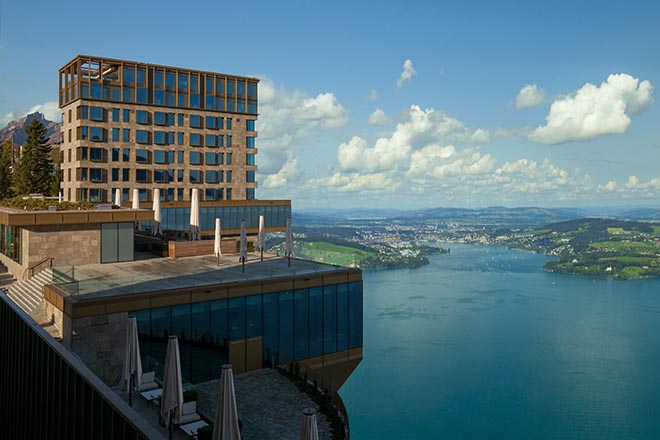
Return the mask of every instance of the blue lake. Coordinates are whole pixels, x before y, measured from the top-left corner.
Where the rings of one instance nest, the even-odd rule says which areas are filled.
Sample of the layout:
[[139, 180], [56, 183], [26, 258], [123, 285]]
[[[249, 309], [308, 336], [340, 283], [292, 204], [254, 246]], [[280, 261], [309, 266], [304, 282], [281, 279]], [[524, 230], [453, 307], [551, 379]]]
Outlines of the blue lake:
[[452, 254], [431, 256], [431, 263], [423, 268], [364, 272], [364, 360], [340, 391], [350, 414], [352, 439], [484, 438], [488, 439], [571, 439], [660, 438], [660, 280], [615, 281], [610, 279], [547, 273], [541, 270], [548, 257], [501, 247], [449, 244]]

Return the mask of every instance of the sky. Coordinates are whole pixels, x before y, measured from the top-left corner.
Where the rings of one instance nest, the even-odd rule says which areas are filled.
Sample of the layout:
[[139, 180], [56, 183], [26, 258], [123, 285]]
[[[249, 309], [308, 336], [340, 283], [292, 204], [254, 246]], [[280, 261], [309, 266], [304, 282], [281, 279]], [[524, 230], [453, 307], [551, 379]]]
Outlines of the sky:
[[258, 199], [291, 199], [295, 208], [390, 208], [516, 206], [660, 206], [660, 111], [655, 100], [655, 86], [660, 83], [660, 1], [485, 1], [349, 2], [345, 1], [157, 2], [46, 2], [0, 0], [0, 125], [37, 109], [57, 121], [57, 71], [78, 53], [259, 77]]

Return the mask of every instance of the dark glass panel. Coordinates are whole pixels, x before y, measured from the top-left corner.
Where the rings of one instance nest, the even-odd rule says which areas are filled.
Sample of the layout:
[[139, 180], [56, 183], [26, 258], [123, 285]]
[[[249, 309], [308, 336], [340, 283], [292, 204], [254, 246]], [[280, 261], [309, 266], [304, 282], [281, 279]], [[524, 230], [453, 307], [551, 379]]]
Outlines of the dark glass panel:
[[278, 295], [275, 293], [263, 295], [263, 337], [262, 341], [263, 353], [264, 366], [272, 366], [276, 365], [278, 358]]
[[230, 340], [244, 339], [246, 334], [245, 324], [246, 325], [246, 297], [240, 297], [238, 298], [233, 298], [229, 300]]
[[362, 282], [349, 283], [349, 348], [361, 347], [363, 344], [363, 287]]
[[308, 322], [309, 318], [308, 301], [309, 294], [308, 289], [295, 290], [295, 293], [295, 359], [298, 360], [309, 357], [309, 333]]
[[333, 353], [337, 351], [337, 286], [323, 286], [323, 300], [324, 318], [323, 322], [324, 334], [324, 354]]
[[337, 286], [337, 351], [348, 350], [348, 330], [349, 326], [348, 317], [348, 284], [341, 284]]
[[291, 361], [294, 359], [294, 332], [293, 295], [293, 291], [279, 292], [279, 356], [280, 354], [279, 362], [283, 363]]
[[247, 297], [247, 337], [253, 337], [262, 335], [262, 295], [256, 295]]
[[309, 289], [309, 357], [316, 357], [323, 354], [323, 292], [322, 287], [318, 287]]

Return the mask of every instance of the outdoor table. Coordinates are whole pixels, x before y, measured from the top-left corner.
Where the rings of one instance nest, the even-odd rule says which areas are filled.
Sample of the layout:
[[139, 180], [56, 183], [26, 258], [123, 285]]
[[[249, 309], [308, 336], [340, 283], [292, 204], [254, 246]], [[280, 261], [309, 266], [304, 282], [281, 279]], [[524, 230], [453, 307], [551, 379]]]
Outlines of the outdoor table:
[[189, 437], [193, 438], [197, 438], [197, 430], [208, 425], [204, 420], [200, 420], [191, 423], [179, 426], [180, 429]]

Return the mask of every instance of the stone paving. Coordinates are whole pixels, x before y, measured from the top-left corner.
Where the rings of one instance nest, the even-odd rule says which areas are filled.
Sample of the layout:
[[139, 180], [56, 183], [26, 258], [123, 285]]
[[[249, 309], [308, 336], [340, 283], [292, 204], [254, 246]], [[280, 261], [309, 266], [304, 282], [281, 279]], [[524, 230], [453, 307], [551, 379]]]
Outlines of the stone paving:
[[[261, 369], [234, 376], [239, 418], [242, 423], [242, 430], [241, 434], [243, 440], [299, 440], [302, 414], [302, 410], [308, 406], [318, 410], [318, 406], [306, 393], [301, 393], [295, 385], [275, 370], [269, 369]], [[219, 389], [219, 380], [215, 380], [190, 386], [190, 389], [198, 390], [198, 411], [210, 420], [214, 421]], [[319, 431], [319, 440], [332, 440], [332, 430], [329, 422], [324, 415], [317, 413], [317, 420]]]

